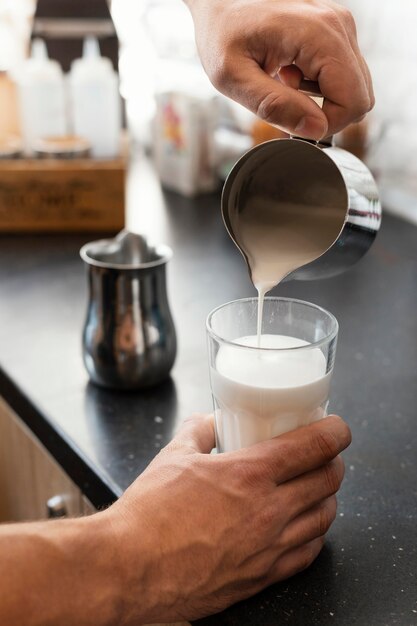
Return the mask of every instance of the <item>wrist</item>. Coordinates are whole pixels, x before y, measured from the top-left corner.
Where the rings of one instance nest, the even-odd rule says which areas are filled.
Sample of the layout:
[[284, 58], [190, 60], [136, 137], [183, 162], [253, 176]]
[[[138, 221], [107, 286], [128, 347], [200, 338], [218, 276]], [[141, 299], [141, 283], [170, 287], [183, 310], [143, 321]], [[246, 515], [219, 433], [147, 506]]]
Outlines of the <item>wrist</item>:
[[151, 580], [155, 563], [155, 550], [152, 550], [151, 541], [145, 525], [141, 521], [136, 514], [134, 520], [129, 518], [120, 501], [106, 511], [95, 516], [99, 534], [104, 532], [104, 541], [107, 547], [106, 551], [114, 556], [113, 562], [108, 573], [113, 584], [109, 590], [109, 604], [110, 612], [119, 617], [110, 624], [123, 624], [123, 626], [146, 624], [158, 619], [160, 602], [157, 597], [158, 581]]
[[[0, 623], [59, 625], [66, 626], [73, 624], [84, 626], [91, 624], [98, 626], [112, 626], [124, 623], [121, 603], [123, 582], [118, 571], [117, 546], [111, 538], [113, 532], [107, 527], [105, 514], [99, 513], [86, 518], [73, 519], [10, 525], [3, 525], [0, 530], [0, 550], [1, 558], [0, 577], [0, 588], [5, 590], [5, 601], [0, 603]], [[17, 602], [15, 598], [24, 597], [25, 602]]]
[[75, 526], [69, 543], [76, 562], [71, 575], [74, 581], [75, 573], [78, 580], [79, 593], [87, 619], [87, 623], [93, 623], [99, 626], [114, 626], [114, 624], [123, 624], [123, 581], [120, 562], [119, 562], [117, 545], [113, 538], [112, 528], [108, 523], [105, 511], [79, 520], [69, 520], [69, 524], [73, 523]]

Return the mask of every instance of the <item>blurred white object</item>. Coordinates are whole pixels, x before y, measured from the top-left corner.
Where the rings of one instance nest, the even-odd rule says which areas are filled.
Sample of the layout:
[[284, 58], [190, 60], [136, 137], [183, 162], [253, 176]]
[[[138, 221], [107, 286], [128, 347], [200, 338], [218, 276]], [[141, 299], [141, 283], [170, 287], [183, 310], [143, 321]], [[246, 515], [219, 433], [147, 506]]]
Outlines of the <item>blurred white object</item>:
[[417, 161], [415, 157], [417, 150], [417, 108], [415, 103], [417, 96], [417, 40], [415, 35], [417, 20], [417, 0], [402, 0], [398, 3], [391, 0], [343, 0], [342, 4], [346, 5], [352, 12], [357, 23], [359, 43], [372, 73], [376, 99], [376, 105], [370, 116], [372, 132], [368, 149], [367, 163], [375, 174], [381, 191], [381, 197], [384, 207], [413, 221], [417, 221]]
[[218, 175], [221, 180], [225, 180], [233, 166], [239, 158], [253, 146], [253, 140], [250, 135], [241, 133], [227, 128], [217, 128], [214, 136], [216, 159], [216, 168]]
[[49, 59], [44, 40], [34, 39], [32, 46], [31, 57], [20, 65], [14, 74], [18, 89], [18, 97], [21, 129], [25, 152], [31, 155], [33, 143], [42, 137], [66, 135], [68, 131], [66, 112], [65, 85], [62, 71], [58, 62]]
[[151, 120], [155, 112], [154, 93], [154, 77], [156, 58], [156, 53], [151, 41], [145, 29], [143, 18], [147, 5], [147, 0], [141, 0], [137, 2], [130, 0], [112, 0], [111, 7], [111, 12], [120, 43], [119, 60], [120, 92], [126, 103], [127, 124], [132, 137], [140, 143], [145, 135], [148, 140], [151, 134]]
[[380, 194], [383, 202], [384, 210], [403, 218], [417, 225], [417, 182], [412, 183], [409, 179], [405, 181], [397, 176], [393, 180], [385, 179], [383, 183], [379, 185]]
[[133, 137], [141, 146], [150, 147], [152, 142], [151, 127], [156, 111], [155, 94], [159, 92], [182, 91], [184, 86], [200, 94], [202, 89], [205, 93], [209, 90], [214, 91], [200, 64], [194, 39], [193, 22], [189, 11], [182, 0], [141, 0], [137, 2], [130, 0], [112, 0], [111, 11], [120, 42], [119, 70], [121, 85], [121, 93], [126, 102], [127, 123]]
[[28, 44], [30, 35], [31, 23], [36, 4], [36, 0], [0, 0], [0, 71], [9, 71], [14, 69], [27, 55]]
[[253, 114], [216, 91], [210, 82], [200, 62], [195, 42], [193, 22], [189, 11], [182, 0], [143, 0], [139, 3], [128, 0], [112, 0], [111, 9], [112, 15], [121, 44], [119, 67], [122, 95], [126, 100], [128, 126], [134, 139], [143, 148], [151, 152], [154, 138], [151, 131], [156, 112], [157, 93], [182, 92], [204, 95], [204, 98], [217, 97], [218, 109], [218, 125], [249, 134], [253, 120]]
[[98, 41], [93, 37], [89, 37], [84, 40], [83, 57], [74, 61], [69, 75], [70, 115], [72, 131], [75, 135], [88, 139], [92, 148], [92, 156], [99, 158], [112, 158], [118, 155], [120, 151], [121, 117], [121, 101], [119, 91], [118, 75], [114, 70], [110, 60], [101, 56]]
[[216, 174], [216, 170], [214, 142], [214, 133], [217, 117], [216, 99], [210, 96], [206, 97], [201, 97], [182, 92], [170, 92], [157, 94], [157, 109], [155, 121], [155, 164], [163, 186], [187, 196], [193, 196], [199, 193], [212, 191], [217, 187], [218, 181]]

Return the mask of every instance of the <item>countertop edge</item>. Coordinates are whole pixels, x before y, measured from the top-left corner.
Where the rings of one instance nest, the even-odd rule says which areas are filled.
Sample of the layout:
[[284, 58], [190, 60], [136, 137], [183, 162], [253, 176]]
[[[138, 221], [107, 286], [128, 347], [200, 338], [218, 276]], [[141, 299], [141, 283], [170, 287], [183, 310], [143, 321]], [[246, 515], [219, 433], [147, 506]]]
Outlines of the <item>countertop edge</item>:
[[106, 507], [113, 502], [121, 495], [116, 487], [97, 473], [79, 452], [74, 444], [53, 426], [47, 418], [28, 398], [0, 366], [0, 394], [57, 462], [81, 491], [98, 510]]

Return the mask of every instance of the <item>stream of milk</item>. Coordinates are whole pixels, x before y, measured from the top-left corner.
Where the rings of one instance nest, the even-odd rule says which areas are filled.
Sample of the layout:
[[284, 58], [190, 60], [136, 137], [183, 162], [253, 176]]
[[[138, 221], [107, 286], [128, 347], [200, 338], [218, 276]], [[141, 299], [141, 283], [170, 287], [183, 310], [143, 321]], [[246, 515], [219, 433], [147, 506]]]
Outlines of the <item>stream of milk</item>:
[[276, 203], [261, 197], [256, 197], [245, 207], [245, 211], [234, 216], [232, 223], [236, 239], [245, 254], [250, 270], [252, 281], [258, 292], [258, 321], [257, 326], [258, 346], [261, 345], [263, 303], [265, 295], [282, 281], [288, 274], [320, 257], [332, 244], [336, 239], [344, 222], [344, 208], [306, 205], [280, 202], [277, 221], [277, 207]]

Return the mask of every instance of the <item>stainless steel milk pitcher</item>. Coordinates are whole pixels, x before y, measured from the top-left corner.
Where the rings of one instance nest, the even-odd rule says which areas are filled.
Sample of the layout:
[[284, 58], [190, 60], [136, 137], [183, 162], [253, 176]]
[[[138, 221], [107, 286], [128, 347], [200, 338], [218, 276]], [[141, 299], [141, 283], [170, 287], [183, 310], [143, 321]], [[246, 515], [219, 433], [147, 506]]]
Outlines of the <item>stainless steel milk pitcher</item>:
[[225, 182], [222, 198], [222, 213], [227, 230], [249, 264], [238, 236], [233, 226], [244, 212], [256, 211], [257, 203], [264, 201], [273, 204], [278, 226], [280, 215], [280, 207], [290, 204], [304, 206], [306, 211], [319, 209], [334, 210], [340, 220], [340, 231], [333, 243], [320, 257], [289, 274], [290, 279], [312, 279], [336, 275], [347, 269], [364, 255], [373, 243], [381, 224], [381, 210], [376, 183], [368, 168], [354, 155], [333, 145], [332, 137], [320, 142], [291, 137], [287, 139], [277, 139], [258, 145], [247, 152], [234, 166]]
[[176, 350], [176, 335], [167, 297], [166, 282], [166, 265], [172, 255], [171, 249], [165, 245], [151, 246], [144, 237], [123, 230], [115, 239], [102, 240], [86, 244], [79, 252], [88, 269], [89, 283], [89, 303], [83, 335], [83, 356], [85, 365], [92, 381], [102, 386], [123, 389], [139, 389], [157, 384], [167, 378], [175, 360]]

